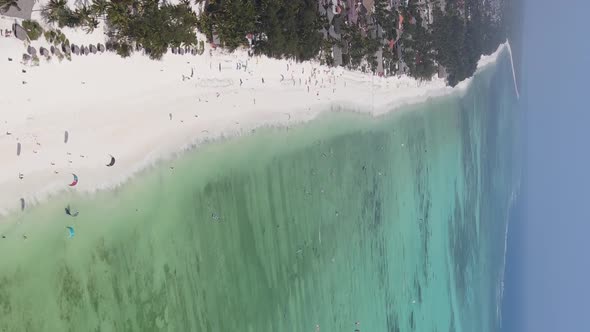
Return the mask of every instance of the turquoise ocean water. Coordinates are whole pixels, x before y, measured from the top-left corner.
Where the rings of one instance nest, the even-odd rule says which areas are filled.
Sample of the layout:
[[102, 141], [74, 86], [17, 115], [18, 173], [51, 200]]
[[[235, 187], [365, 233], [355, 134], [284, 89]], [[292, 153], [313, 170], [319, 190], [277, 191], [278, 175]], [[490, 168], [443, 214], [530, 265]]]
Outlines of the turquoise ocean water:
[[[510, 198], [518, 180], [517, 118], [508, 54], [502, 54], [497, 64], [478, 74], [467, 94], [433, 99], [378, 118], [349, 113], [329, 113], [306, 125], [285, 129], [263, 129], [250, 136], [210, 144], [146, 171], [120, 188], [92, 195], [62, 194], [46, 203], [0, 220], [0, 273], [0, 331], [315, 331], [318, 324], [321, 331], [496, 331], [500, 322], [497, 312], [504, 257], [504, 235]], [[63, 213], [66, 204], [81, 212], [75, 219]], [[76, 237], [68, 240], [66, 226], [74, 226]]]

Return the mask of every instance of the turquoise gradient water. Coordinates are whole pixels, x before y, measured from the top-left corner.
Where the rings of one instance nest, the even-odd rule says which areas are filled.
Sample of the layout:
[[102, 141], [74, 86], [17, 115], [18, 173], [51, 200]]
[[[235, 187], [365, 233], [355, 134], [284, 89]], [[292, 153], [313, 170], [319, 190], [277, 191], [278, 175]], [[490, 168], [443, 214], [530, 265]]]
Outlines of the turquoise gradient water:
[[[0, 331], [316, 331], [318, 324], [321, 331], [496, 331], [498, 326], [497, 307], [503, 267], [505, 216], [518, 174], [517, 167], [515, 99], [507, 54], [502, 54], [497, 64], [477, 75], [468, 93], [433, 99], [378, 118], [349, 113], [326, 114], [311, 123], [288, 129], [263, 129], [250, 136], [211, 144], [146, 171], [118, 189], [91, 195], [63, 194], [46, 203], [1, 220], [0, 233], [7, 237], [0, 241]], [[69, 218], [62, 211], [68, 203], [81, 212], [77, 218]], [[77, 236], [68, 240], [66, 226], [74, 226]]]

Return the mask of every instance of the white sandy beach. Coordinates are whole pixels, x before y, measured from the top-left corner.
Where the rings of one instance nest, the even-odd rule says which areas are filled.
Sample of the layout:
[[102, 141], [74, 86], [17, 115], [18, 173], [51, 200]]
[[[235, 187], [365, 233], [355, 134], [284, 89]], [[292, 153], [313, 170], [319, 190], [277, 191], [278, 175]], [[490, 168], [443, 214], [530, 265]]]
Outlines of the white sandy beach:
[[[323, 67], [314, 62], [298, 63], [261, 57], [248, 57], [245, 50], [230, 54], [220, 50], [205, 51], [202, 56], [166, 54], [161, 61], [154, 61], [140, 54], [124, 59], [113, 53], [80, 56], [72, 55], [72, 61], [41, 60], [39, 66], [31, 67], [21, 63], [22, 54], [26, 52], [26, 46], [15, 38], [0, 38], [0, 214], [20, 208], [19, 198], [24, 197], [28, 204], [44, 199], [48, 194], [65, 190], [88, 192], [121, 184], [135, 173], [161, 159], [173, 158], [175, 154], [204, 140], [248, 133], [256, 127], [275, 125], [286, 126], [313, 119], [321, 112], [339, 108], [375, 114], [393, 110], [397, 106], [452, 92], [441, 79], [421, 83], [408, 77], [383, 78], [337, 68]], [[101, 28], [90, 35], [80, 31], [61, 29], [73, 44], [105, 43]], [[81, 182], [72, 189], [66, 185], [73, 179], [71, 173], [77, 174]], [[14, 19], [0, 18], [0, 29], [9, 28]], [[115, 167], [106, 167], [110, 153], [118, 159]], [[50, 47], [43, 37], [31, 45]], [[494, 61], [495, 55], [480, 61], [480, 67]], [[64, 131], [69, 131], [69, 141], [64, 143]], [[16, 154], [18, 141], [22, 147], [20, 157]], [[457, 88], [465, 89], [466, 82]], [[240, 62], [242, 69], [236, 69]]]

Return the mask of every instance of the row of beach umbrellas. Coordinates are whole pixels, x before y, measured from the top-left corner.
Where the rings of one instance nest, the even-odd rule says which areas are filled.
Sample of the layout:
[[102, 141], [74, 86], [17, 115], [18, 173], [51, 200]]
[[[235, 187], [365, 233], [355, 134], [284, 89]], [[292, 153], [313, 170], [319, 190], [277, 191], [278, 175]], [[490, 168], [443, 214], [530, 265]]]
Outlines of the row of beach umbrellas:
[[189, 54], [196, 55], [198, 54], [198, 50], [197, 49], [187, 46], [185, 47], [173, 47], [169, 50], [174, 54], [177, 54], [182, 55]]
[[99, 43], [98, 44], [80, 45], [72, 44], [70, 45], [62, 44], [61, 47], [52, 45], [49, 49], [44, 47], [40, 47], [38, 53], [36, 47], [30, 46], [27, 47], [27, 53], [23, 53], [23, 60], [27, 61], [39, 53], [42, 56], [58, 55], [65, 54], [85, 55], [101, 53], [106, 52], [106, 48], [103, 44]]

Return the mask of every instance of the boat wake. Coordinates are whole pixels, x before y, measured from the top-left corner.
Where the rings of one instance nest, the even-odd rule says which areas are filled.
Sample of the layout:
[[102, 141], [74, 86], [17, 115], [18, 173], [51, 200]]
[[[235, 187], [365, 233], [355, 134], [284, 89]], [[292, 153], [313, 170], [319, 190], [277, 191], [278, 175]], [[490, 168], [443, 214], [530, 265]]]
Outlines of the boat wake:
[[515, 91], [518, 100], [520, 97], [516, 77], [514, 65], [512, 52], [510, 43], [507, 39], [506, 44], [506, 46], [508, 50], [509, 53], [512, 70], [513, 79]]

